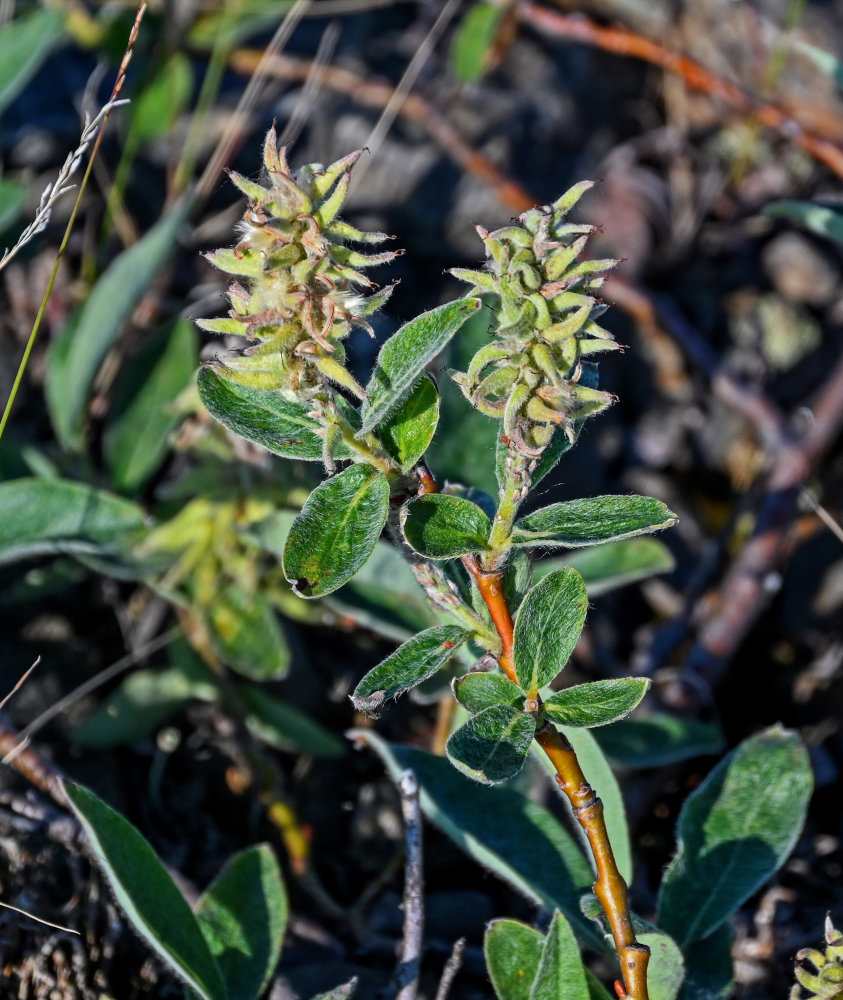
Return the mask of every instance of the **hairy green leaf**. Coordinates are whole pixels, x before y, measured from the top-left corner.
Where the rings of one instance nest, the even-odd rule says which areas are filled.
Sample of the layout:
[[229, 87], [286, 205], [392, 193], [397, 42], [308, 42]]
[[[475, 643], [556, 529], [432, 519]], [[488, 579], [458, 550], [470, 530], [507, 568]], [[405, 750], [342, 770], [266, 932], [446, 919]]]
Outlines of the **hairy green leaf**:
[[131, 491], [139, 489], [157, 470], [166, 453], [170, 433], [181, 420], [174, 407], [174, 400], [190, 383], [197, 365], [197, 341], [194, 323], [184, 320], [179, 320], [150, 337], [122, 373], [115, 390], [115, 400], [109, 413], [104, 441], [105, 455], [114, 485], [120, 490]]
[[0, 30], [0, 114], [4, 111], [38, 71], [59, 39], [63, 29], [64, 17], [61, 10], [37, 9], [6, 24]]
[[662, 502], [649, 497], [631, 496], [603, 496], [554, 504], [530, 514], [516, 522], [512, 536], [514, 545], [577, 548], [663, 529], [675, 523], [676, 517]]
[[601, 730], [597, 736], [603, 750], [614, 760], [626, 767], [639, 768], [661, 767], [691, 758], [718, 753], [723, 747], [723, 734], [716, 725], [692, 719], [685, 719], [666, 713], [655, 713], [644, 718], [628, 719], [608, 729]]
[[332, 592], [348, 581], [370, 556], [386, 522], [389, 504], [389, 485], [385, 475], [363, 464], [355, 464], [319, 485], [311, 494], [291, 528], [284, 551], [284, 574], [300, 595], [307, 598], [319, 597]]
[[534, 902], [549, 909], [559, 908], [576, 928], [583, 940], [598, 951], [605, 951], [605, 944], [591, 921], [580, 913], [579, 898], [592, 884], [593, 876], [585, 856], [566, 829], [546, 810], [508, 788], [486, 788], [464, 777], [443, 758], [407, 747], [386, 743], [370, 730], [354, 730], [348, 735], [377, 751], [395, 781], [407, 767], [415, 772], [420, 783], [422, 808], [426, 816], [470, 856]]
[[843, 212], [838, 208], [807, 201], [782, 201], [768, 205], [763, 209], [762, 214], [772, 217], [789, 219], [800, 223], [806, 228], [839, 244], [843, 244]]
[[528, 1000], [589, 1000], [589, 991], [579, 947], [570, 926], [561, 913], [556, 911], [544, 943], [536, 977]]
[[414, 636], [364, 676], [350, 696], [356, 710], [368, 713], [377, 713], [385, 701], [417, 685], [440, 669], [469, 637], [469, 633], [456, 625], [442, 625], [425, 630]]
[[246, 677], [258, 681], [277, 680], [287, 675], [291, 659], [290, 650], [273, 609], [262, 593], [236, 584], [231, 584], [220, 591], [207, 613], [214, 649], [227, 666]]
[[703, 997], [707, 1000], [725, 1000], [732, 995], [734, 972], [732, 950], [734, 934], [731, 927], [726, 923], [704, 939], [695, 941], [693, 947], [688, 952], [685, 959], [686, 973], [679, 995], [679, 1000], [698, 1000]]
[[498, 704], [484, 709], [452, 734], [446, 745], [447, 756], [460, 771], [476, 781], [489, 784], [505, 781], [517, 774], [524, 765], [535, 731], [535, 718], [510, 705]]
[[68, 553], [95, 553], [110, 552], [143, 527], [143, 512], [137, 505], [123, 498], [68, 480], [26, 478], [0, 483], [0, 564], [36, 555]]
[[524, 694], [518, 686], [502, 674], [494, 670], [468, 674], [455, 680], [453, 686], [454, 694], [460, 704], [473, 714], [480, 712], [492, 706], [502, 704], [512, 706], [523, 707]]
[[344, 755], [344, 745], [333, 733], [302, 712], [300, 708], [290, 705], [267, 693], [263, 689], [253, 685], [239, 684], [236, 689], [246, 712], [245, 722], [248, 729], [257, 738], [279, 750], [296, 753], [304, 753], [324, 757], [338, 757]]
[[379, 427], [378, 434], [389, 452], [399, 463], [404, 472], [409, 471], [424, 455], [434, 435], [439, 417], [439, 396], [435, 383], [429, 378], [423, 377], [409, 396], [390, 415]]
[[747, 740], [713, 770], [704, 783], [687, 800], [679, 817], [677, 854], [664, 875], [659, 898], [658, 925], [668, 932], [685, 952], [690, 944], [711, 934], [778, 869], [793, 848], [802, 828], [813, 783], [808, 754], [798, 735], [775, 726]]
[[48, 405], [57, 437], [64, 448], [71, 450], [81, 448], [84, 419], [90, 387], [104, 357], [115, 342], [125, 323], [161, 268], [177, 248], [177, 236], [188, 215], [190, 202], [184, 198], [135, 244], [119, 255], [95, 284], [86, 302], [76, 311], [52, 345], [48, 358], [46, 389]]
[[587, 728], [607, 725], [623, 718], [639, 704], [648, 690], [650, 682], [644, 678], [621, 678], [596, 681], [573, 686], [552, 695], [544, 701], [544, 710], [551, 720], [562, 725]]
[[475, 503], [461, 497], [443, 494], [430, 494], [414, 499], [402, 509], [401, 516], [402, 529], [408, 542], [414, 550], [431, 559], [450, 559], [472, 552], [489, 550], [487, 542], [491, 526], [487, 514]]
[[657, 931], [646, 931], [637, 935], [639, 941], [650, 948], [651, 956], [647, 971], [647, 980], [649, 1000], [675, 1000], [685, 977], [685, 971], [683, 955], [675, 941], [667, 934]]
[[674, 560], [669, 550], [661, 541], [651, 538], [637, 538], [624, 541], [609, 542], [592, 548], [575, 551], [569, 555], [540, 561], [534, 567], [534, 579], [541, 579], [549, 573], [569, 566], [577, 570], [585, 581], [590, 599], [646, 578], [656, 573], [667, 572], [674, 568]]
[[581, 633], [586, 615], [588, 598], [583, 580], [575, 570], [569, 568], [549, 574], [528, 592], [518, 611], [515, 622], [513, 656], [518, 682], [525, 691], [532, 696], [559, 673], [566, 664]]
[[361, 435], [371, 431], [383, 421], [412, 389], [426, 367], [445, 346], [472, 313], [476, 312], [482, 304], [479, 299], [468, 298], [445, 304], [420, 315], [403, 326], [384, 343], [378, 355], [374, 371], [366, 388], [368, 399], [362, 410]]
[[208, 946], [195, 916], [149, 844], [132, 825], [89, 790], [81, 786], [65, 783], [65, 790], [74, 812], [79, 820], [117, 900], [131, 924], [171, 969], [205, 1000], [227, 1000], [227, 992], [218, 966]]
[[[277, 391], [254, 388], [225, 380], [206, 367], [200, 370], [198, 377], [199, 392], [203, 403], [210, 413], [233, 432], [264, 447], [273, 453], [285, 458], [313, 461], [321, 461], [323, 456], [323, 440], [317, 433], [321, 426], [310, 414], [313, 408], [307, 404], [287, 401]], [[334, 455], [338, 459], [348, 458], [347, 450], [341, 446]]]
[[493, 44], [504, 9], [492, 3], [481, 2], [475, 4], [467, 11], [460, 24], [455, 35], [451, 55], [451, 64], [457, 79], [463, 82], [471, 82], [481, 77], [486, 67], [489, 52]]
[[201, 896], [196, 909], [196, 917], [209, 947], [216, 960], [227, 990], [227, 1000], [255, 1000], [265, 987], [278, 961], [288, 916], [287, 896], [278, 863], [271, 848], [265, 844], [246, 849], [229, 860], [223, 870]]
[[518, 921], [508, 919], [494, 920], [488, 925], [484, 939], [484, 950], [488, 972], [498, 1000], [530, 1000], [530, 993], [537, 974], [544, 946], [544, 936], [537, 930]]

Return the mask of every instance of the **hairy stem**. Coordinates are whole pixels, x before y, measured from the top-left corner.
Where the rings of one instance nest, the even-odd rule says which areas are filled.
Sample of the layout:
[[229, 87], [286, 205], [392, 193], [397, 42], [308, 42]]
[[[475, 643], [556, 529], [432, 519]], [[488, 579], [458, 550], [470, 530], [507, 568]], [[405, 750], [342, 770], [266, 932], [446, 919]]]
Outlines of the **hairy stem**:
[[[546, 722], [534, 737], [555, 767], [557, 784], [569, 800], [575, 817], [582, 827], [589, 842], [598, 876], [594, 886], [594, 891], [606, 915], [618, 955], [626, 994], [632, 1000], [649, 1000], [647, 986], [647, 967], [650, 953], [648, 947], [636, 941], [629, 908], [627, 886], [617, 867], [604, 819], [602, 802], [586, 780], [574, 750], [564, 736]], [[464, 564], [473, 577], [487, 606], [501, 641], [502, 652], [498, 659], [503, 672], [512, 680], [517, 682], [512, 654], [514, 634], [513, 620], [505, 597], [502, 572], [484, 573], [473, 559], [466, 557]]]

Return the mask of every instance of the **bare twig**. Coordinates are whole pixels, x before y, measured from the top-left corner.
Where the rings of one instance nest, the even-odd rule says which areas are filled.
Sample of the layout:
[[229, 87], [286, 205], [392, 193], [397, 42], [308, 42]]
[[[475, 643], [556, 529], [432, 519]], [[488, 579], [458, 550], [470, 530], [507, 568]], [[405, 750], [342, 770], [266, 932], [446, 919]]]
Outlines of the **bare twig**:
[[48, 921], [35, 915], [25, 910], [0, 901], [0, 907], [13, 911], [46, 926], [66, 933], [78, 935], [81, 933], [71, 928]]
[[68, 810], [69, 806], [62, 783], [62, 776], [54, 766], [28, 745], [28, 740], [23, 739], [10, 724], [0, 713], [0, 754], [4, 754], [0, 764], [8, 764], [34, 786], [46, 794], [62, 809]]
[[453, 982], [461, 967], [466, 943], [466, 938], [460, 938], [455, 943], [444, 967], [434, 1000], [447, 1000]]
[[625, 28], [600, 26], [580, 15], [566, 15], [531, 2], [524, 2], [517, 7], [517, 16], [522, 22], [549, 35], [585, 43], [615, 54], [646, 61], [680, 77], [689, 89], [695, 90], [728, 104], [742, 114], [753, 117], [829, 168], [839, 177], [843, 177], [843, 148], [838, 142], [805, 128], [793, 116], [776, 105], [764, 102], [733, 82], [720, 77], [692, 59], [668, 49], [658, 43]]
[[40, 654], [30, 667], [24, 673], [19, 679], [11, 690], [0, 702], [0, 712], [8, 702], [21, 688], [29, 677], [39, 664], [41, 660]]
[[424, 924], [422, 844], [422, 828], [418, 781], [412, 770], [405, 770], [399, 779], [398, 785], [405, 828], [406, 858], [405, 865], [404, 910], [404, 927], [400, 961], [395, 973], [396, 1000], [416, 1000], [418, 991]]

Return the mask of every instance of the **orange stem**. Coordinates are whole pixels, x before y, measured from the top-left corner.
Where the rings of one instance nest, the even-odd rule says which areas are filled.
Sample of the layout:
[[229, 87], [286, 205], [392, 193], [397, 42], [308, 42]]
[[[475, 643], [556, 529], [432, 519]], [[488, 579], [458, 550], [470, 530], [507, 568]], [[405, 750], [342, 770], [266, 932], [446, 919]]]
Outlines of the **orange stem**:
[[[573, 749], [563, 735], [548, 723], [536, 733], [535, 739], [547, 755], [556, 770], [556, 781], [570, 803], [575, 817], [583, 828], [591, 848], [598, 876], [594, 886], [594, 892], [606, 915], [619, 958], [627, 997], [631, 1000], [648, 1000], [647, 975], [650, 949], [636, 940], [629, 908], [627, 886], [617, 867], [607, 830], [602, 802], [588, 783]], [[514, 625], [505, 596], [502, 572], [484, 573], [472, 557], [466, 556], [462, 562], [474, 580], [487, 607], [501, 642], [500, 666], [509, 679], [517, 683], [513, 657]]]

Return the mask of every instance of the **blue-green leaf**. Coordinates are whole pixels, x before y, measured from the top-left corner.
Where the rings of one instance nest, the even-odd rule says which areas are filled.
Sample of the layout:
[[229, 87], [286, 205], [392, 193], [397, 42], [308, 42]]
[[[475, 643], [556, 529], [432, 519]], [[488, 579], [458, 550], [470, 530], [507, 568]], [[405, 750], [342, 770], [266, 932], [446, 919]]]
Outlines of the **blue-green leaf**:
[[269, 845], [259, 845], [243, 851], [229, 860], [223, 870], [201, 896], [196, 909], [196, 915], [203, 934], [221, 972], [227, 992], [227, 1000], [255, 1000], [265, 987], [278, 961], [288, 916], [288, 902], [278, 863]]
[[103, 359], [115, 342], [125, 323], [161, 268], [178, 247], [177, 236], [188, 215], [190, 203], [184, 200], [170, 211], [134, 245], [119, 255], [95, 284], [86, 302], [76, 311], [53, 344], [49, 354], [46, 387], [48, 405], [55, 430], [61, 444], [68, 450], [81, 448], [85, 412], [91, 385]]
[[368, 399], [362, 410], [362, 423], [360, 434], [365, 434], [380, 424], [412, 389], [426, 367], [446, 345], [470, 315], [481, 307], [480, 299], [469, 298], [448, 303], [420, 315], [403, 326], [385, 342], [378, 355], [374, 371], [366, 389]]
[[529, 996], [530, 1000], [590, 1000], [588, 986], [578, 944], [570, 926], [560, 912], [556, 911], [543, 945], [542, 953], [535, 980]]
[[175, 399], [191, 382], [197, 363], [197, 340], [194, 323], [184, 320], [178, 320], [149, 338], [121, 375], [115, 390], [115, 401], [109, 413], [104, 440], [106, 458], [115, 488], [127, 491], [136, 491], [156, 472], [167, 451], [169, 435], [181, 419], [174, 406]]
[[606, 754], [625, 767], [640, 768], [661, 767], [691, 758], [718, 753], [723, 748], [723, 735], [718, 726], [692, 719], [685, 719], [666, 713], [655, 713], [643, 718], [627, 719], [609, 728], [600, 730], [596, 736]]
[[0, 564], [36, 555], [72, 553], [108, 553], [116, 550], [143, 527], [143, 512], [137, 505], [126, 499], [69, 480], [24, 478], [0, 484]]
[[763, 214], [772, 217], [791, 219], [802, 224], [811, 231], [827, 238], [839, 244], [843, 244], [843, 210], [809, 201], [783, 201], [767, 205], [763, 210]]
[[131, 824], [86, 788], [66, 782], [65, 789], [73, 810], [80, 822], [119, 904], [134, 928], [170, 967], [205, 1000], [229, 1000], [219, 969], [195, 916], [149, 844]]
[[0, 30], [0, 113], [2, 113], [38, 71], [61, 35], [64, 21], [62, 10], [38, 9], [3, 26]]
[[663, 879], [659, 899], [657, 924], [675, 939], [684, 952], [694, 942], [711, 934], [780, 867], [794, 846], [802, 828], [813, 783], [808, 754], [798, 735], [776, 726], [743, 742], [734, 753], [721, 762], [685, 803], [678, 822], [678, 850]]
[[662, 542], [653, 538], [636, 538], [623, 541], [609, 542], [590, 548], [574, 551], [570, 555], [540, 561], [534, 567], [534, 579], [541, 579], [549, 573], [562, 568], [569, 567], [576, 569], [583, 577], [590, 599], [646, 578], [656, 573], [667, 572], [674, 568], [674, 561], [670, 552]]

